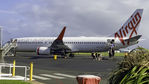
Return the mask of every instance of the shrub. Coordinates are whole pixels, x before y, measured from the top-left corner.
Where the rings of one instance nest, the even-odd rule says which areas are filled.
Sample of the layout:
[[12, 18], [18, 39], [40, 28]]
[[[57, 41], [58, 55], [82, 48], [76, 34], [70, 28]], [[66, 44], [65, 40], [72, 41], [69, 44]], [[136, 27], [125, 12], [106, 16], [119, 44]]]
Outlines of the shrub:
[[129, 53], [127, 54], [129, 55], [125, 56], [122, 62], [120, 62], [118, 67], [117, 70], [114, 71], [111, 76], [109, 80], [109, 83], [112, 84], [148, 84], [149, 82], [149, 52], [148, 50], [141, 47], [137, 47], [139, 48], [133, 50]]

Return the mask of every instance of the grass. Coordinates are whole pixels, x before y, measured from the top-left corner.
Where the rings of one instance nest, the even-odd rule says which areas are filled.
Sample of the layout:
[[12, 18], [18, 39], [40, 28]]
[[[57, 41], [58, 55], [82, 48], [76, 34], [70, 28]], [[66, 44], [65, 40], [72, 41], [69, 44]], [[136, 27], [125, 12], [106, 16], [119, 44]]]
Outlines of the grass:
[[[125, 56], [125, 53], [115, 53], [115, 56]], [[102, 52], [100, 53], [104, 56], [109, 56], [108, 52]]]
[[0, 84], [31, 84], [31, 83], [19, 80], [0, 80]]
[[[90, 53], [75, 53], [75, 55], [86, 55], [87, 56], [92, 54]], [[103, 55], [101, 56], [109, 56], [108, 52], [97, 52], [100, 53]], [[115, 53], [115, 56], [125, 56], [125, 53]]]

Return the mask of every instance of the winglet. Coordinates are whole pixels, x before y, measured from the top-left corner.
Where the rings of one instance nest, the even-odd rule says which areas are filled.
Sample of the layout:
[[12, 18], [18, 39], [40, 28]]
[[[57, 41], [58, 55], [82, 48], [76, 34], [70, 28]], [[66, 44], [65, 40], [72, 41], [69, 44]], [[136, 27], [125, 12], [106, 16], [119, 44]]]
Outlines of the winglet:
[[57, 40], [62, 40], [63, 39], [66, 28], [66, 27], [65, 25], [63, 29], [57, 38]]

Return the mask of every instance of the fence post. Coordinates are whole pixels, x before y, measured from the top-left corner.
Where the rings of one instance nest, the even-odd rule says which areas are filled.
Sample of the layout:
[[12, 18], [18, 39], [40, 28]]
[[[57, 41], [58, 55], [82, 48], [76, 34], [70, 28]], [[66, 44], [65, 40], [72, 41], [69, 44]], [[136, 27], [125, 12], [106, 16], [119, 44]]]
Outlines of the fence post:
[[15, 74], [15, 65], [16, 63], [14, 59], [13, 64], [13, 70], [12, 75], [14, 78]]
[[30, 65], [30, 81], [32, 81], [33, 71], [33, 62], [31, 62]]
[[0, 66], [0, 78], [1, 76], [2, 66]]
[[54, 60], [57, 60], [57, 55], [54, 55]]

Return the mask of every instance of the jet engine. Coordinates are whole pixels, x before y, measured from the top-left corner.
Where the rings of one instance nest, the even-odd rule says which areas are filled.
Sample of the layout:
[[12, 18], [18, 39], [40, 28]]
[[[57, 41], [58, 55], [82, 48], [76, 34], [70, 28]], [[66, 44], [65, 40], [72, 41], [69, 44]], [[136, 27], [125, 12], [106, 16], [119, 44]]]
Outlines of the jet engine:
[[48, 47], [38, 47], [36, 51], [37, 54], [40, 55], [46, 55], [50, 54], [50, 48]]

